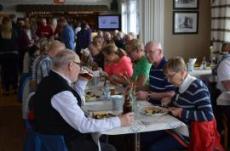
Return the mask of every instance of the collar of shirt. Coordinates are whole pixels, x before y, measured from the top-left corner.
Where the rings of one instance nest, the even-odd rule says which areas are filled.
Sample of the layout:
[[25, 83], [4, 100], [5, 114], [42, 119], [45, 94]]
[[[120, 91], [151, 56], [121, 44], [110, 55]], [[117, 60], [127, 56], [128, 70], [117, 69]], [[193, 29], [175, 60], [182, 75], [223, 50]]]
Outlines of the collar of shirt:
[[164, 66], [167, 62], [164, 56], [161, 60], [159, 65], [158, 66], [154, 66], [153, 64], [153, 69], [163, 69]]
[[52, 71], [56, 73], [66, 80], [71, 87], [72, 83], [70, 79], [65, 76], [61, 73], [57, 71], [53, 70]]
[[179, 87], [179, 93], [181, 93], [185, 92], [194, 80], [196, 80], [196, 77], [194, 77], [188, 74], [182, 83]]

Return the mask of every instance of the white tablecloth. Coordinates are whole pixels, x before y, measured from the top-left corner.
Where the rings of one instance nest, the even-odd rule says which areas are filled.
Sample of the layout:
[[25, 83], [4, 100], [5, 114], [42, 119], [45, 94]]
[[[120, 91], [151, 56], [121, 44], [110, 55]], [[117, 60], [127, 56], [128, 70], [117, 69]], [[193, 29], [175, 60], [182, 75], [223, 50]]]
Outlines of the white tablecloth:
[[[133, 133], [137, 133], [155, 131], [170, 129], [182, 128], [188, 135], [188, 130], [186, 125], [184, 123], [170, 115], [166, 114], [162, 115], [154, 115], [150, 116], [144, 115], [141, 111], [144, 107], [149, 106], [151, 106], [151, 104], [145, 101], [138, 101], [137, 106], [137, 111], [135, 114], [135, 121], [131, 126], [127, 127], [122, 127], [116, 128], [102, 132], [102, 134], [111, 135], [129, 134]], [[82, 108], [86, 111], [109, 111], [113, 110], [113, 106], [111, 101], [100, 101], [96, 102], [89, 102]]]
[[200, 78], [202, 76], [209, 76], [213, 73], [212, 72], [211, 68], [203, 69], [195, 68], [192, 72], [188, 72], [190, 73], [190, 75]]

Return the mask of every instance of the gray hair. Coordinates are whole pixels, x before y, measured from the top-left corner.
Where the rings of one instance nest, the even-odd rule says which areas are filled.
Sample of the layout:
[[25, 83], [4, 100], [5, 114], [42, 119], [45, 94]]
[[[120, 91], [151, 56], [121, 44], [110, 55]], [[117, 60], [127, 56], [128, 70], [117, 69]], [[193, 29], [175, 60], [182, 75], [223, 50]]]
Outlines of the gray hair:
[[164, 73], [165, 73], [169, 72], [167, 71], [170, 70], [177, 73], [178, 72], [183, 71], [187, 71], [186, 63], [185, 62], [183, 58], [178, 56], [177, 57], [171, 58], [170, 58], [164, 68]]
[[131, 40], [129, 44], [128, 43], [127, 48], [130, 48], [131, 53], [132, 52], [138, 50], [136, 49], [143, 51], [144, 50], [144, 46], [143, 42], [137, 39], [132, 39], [134, 40]]
[[80, 63], [80, 61], [79, 56], [73, 51], [68, 49], [64, 49], [66, 50], [61, 51], [54, 56], [52, 62], [53, 60], [53, 69], [60, 69], [65, 68], [65, 64], [66, 66], [69, 62], [73, 61], [76, 61]]
[[155, 49], [159, 49], [163, 51], [162, 48], [161, 44], [159, 42], [152, 40], [154, 41], [150, 41], [146, 43], [146, 47], [150, 45], [151, 47], [152, 45]]
[[48, 51], [47, 49], [48, 54], [52, 57], [56, 55], [58, 52], [66, 49], [65, 44], [57, 40], [52, 40], [54, 41], [50, 41], [50, 43], [48, 47]]

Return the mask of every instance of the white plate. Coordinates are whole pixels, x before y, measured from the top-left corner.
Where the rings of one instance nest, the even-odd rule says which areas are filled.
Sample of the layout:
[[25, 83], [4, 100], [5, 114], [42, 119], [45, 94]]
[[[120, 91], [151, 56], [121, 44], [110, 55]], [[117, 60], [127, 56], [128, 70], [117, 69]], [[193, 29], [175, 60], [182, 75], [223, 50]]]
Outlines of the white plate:
[[146, 107], [142, 108], [140, 112], [145, 115], [150, 116], [160, 116], [164, 115], [168, 113], [167, 111], [164, 111], [164, 109], [160, 107], [154, 106], [150, 106], [152, 107]]

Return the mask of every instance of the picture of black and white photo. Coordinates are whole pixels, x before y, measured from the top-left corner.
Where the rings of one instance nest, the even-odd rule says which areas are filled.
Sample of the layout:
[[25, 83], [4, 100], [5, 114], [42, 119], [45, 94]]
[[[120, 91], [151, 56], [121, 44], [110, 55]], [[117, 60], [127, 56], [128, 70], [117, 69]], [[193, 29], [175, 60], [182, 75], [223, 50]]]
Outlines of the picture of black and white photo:
[[199, 4], [198, 0], [176, 0], [172, 1], [174, 2], [174, 9], [197, 9], [198, 7], [198, 2]]
[[198, 12], [174, 12], [173, 19], [173, 33], [176, 34], [180, 34], [193, 33], [197, 33], [198, 23]]

